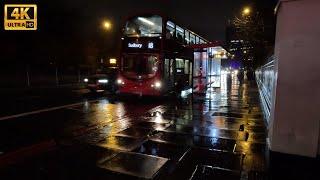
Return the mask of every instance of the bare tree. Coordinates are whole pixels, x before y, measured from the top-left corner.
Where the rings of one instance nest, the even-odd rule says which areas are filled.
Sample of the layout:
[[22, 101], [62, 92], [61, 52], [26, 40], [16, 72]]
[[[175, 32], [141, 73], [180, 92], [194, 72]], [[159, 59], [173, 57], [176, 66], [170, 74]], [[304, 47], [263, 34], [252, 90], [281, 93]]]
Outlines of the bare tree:
[[244, 47], [251, 47], [251, 49], [246, 51], [244, 54], [244, 58], [249, 58], [247, 57], [253, 58], [252, 61], [252, 65], [255, 67], [259, 66], [263, 60], [266, 56], [268, 43], [266, 39], [265, 27], [263, 18], [259, 12], [257, 12], [253, 14], [246, 14], [244, 13], [240, 16], [235, 16], [232, 22], [233, 27], [234, 26], [238, 38], [241, 39]]

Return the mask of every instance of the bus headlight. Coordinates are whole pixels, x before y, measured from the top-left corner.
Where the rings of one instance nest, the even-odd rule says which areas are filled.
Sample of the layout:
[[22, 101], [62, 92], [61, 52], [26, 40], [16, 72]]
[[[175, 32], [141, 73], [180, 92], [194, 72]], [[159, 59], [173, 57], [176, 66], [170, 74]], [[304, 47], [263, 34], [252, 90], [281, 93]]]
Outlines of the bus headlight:
[[99, 79], [98, 82], [99, 83], [105, 84], [108, 83], [108, 79]]
[[157, 81], [156, 81], [154, 85], [156, 89], [157, 87], [158, 89], [161, 88], [161, 82]]
[[85, 77], [84, 82], [88, 82], [89, 81], [87, 77], [86, 79]]
[[155, 85], [156, 88], [160, 88], [161, 87], [161, 83], [160, 82], [156, 82]]

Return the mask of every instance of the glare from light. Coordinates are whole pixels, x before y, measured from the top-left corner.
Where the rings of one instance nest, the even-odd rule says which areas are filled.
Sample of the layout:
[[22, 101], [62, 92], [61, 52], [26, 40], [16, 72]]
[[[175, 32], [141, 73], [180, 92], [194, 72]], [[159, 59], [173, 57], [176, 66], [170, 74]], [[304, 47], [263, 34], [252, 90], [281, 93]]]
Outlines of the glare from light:
[[218, 54], [218, 51], [214, 50], [211, 52], [215, 55]]
[[116, 64], [117, 62], [118, 61], [114, 58], [110, 58], [109, 61], [110, 64]]
[[174, 24], [172, 22], [168, 21], [167, 24], [169, 26], [172, 28], [175, 28]]
[[110, 30], [112, 25], [111, 26], [111, 22], [109, 21], [105, 21], [103, 22], [103, 26], [106, 30]]
[[145, 18], [141, 17], [138, 17], [138, 21], [139, 20], [143, 22], [152, 26], [156, 25], [155, 24], [149, 20]]
[[160, 88], [161, 86], [161, 82], [157, 81], [156, 83], [155, 81], [155, 86], [156, 88]]
[[121, 79], [117, 79], [117, 84], [122, 85], [124, 85], [125, 84], [123, 80]]
[[243, 10], [243, 15], [249, 15], [251, 13], [251, 9], [249, 7], [245, 7]]
[[182, 28], [178, 27], [176, 27], [176, 30], [182, 33], [184, 33], [184, 30]]
[[105, 84], [109, 82], [108, 81], [107, 79], [99, 79], [98, 82], [101, 83]]
[[85, 77], [84, 82], [88, 82], [89, 81], [87, 77], [86, 79]]
[[192, 88], [182, 91], [181, 92], [180, 96], [184, 98], [185, 97], [186, 97], [190, 94], [192, 93]]

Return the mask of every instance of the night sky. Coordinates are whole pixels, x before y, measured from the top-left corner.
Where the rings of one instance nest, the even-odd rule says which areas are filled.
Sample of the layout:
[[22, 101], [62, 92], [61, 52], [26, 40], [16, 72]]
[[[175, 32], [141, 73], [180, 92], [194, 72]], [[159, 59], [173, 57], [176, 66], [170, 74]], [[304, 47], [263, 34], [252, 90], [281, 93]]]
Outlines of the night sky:
[[[210, 41], [217, 40], [225, 41], [225, 32], [227, 21], [236, 15], [240, 15], [241, 11], [244, 6], [251, 6], [254, 1], [258, 1], [262, 8], [266, 7], [276, 0], [89, 0], [3, 0], [0, 5], [14, 3], [36, 3], [38, 6], [38, 30], [33, 32], [24, 31], [22, 32], [15, 31], [11, 32], [3, 30], [3, 23], [1, 22], [0, 30], [2, 42], [0, 46], [2, 52], [0, 57], [22, 59], [34, 59], [34, 55], [41, 59], [45, 59], [49, 56], [59, 56], [64, 57], [85, 54], [92, 54], [92, 49], [97, 48], [106, 53], [104, 54], [113, 53], [119, 46], [121, 25], [127, 16], [143, 12], [158, 12], [167, 15], [176, 21], [176, 23], [193, 31], [202, 36]], [[113, 25], [112, 31], [106, 32], [102, 27], [102, 23], [104, 19], [110, 19]], [[28, 41], [30, 46], [25, 46], [21, 41]], [[29, 57], [25, 57], [24, 52], [28, 52]], [[3, 16], [3, 8], [1, 8], [1, 16]], [[23, 52], [19, 54], [14, 52]]]
[[67, 0], [63, 2], [62, 8], [66, 11], [71, 11], [83, 16], [83, 27], [85, 31], [90, 32], [93, 25], [97, 24], [105, 18], [110, 18], [118, 29], [119, 27], [119, 22], [122, 22], [127, 15], [142, 12], [161, 12], [176, 20], [176, 22], [196, 32], [209, 40], [224, 40], [225, 36], [225, 26], [228, 19], [239, 13], [244, 6], [250, 4], [253, 0], [103, 0], [97, 0], [91, 1], [81, 0], [77, 1], [71, 0]]

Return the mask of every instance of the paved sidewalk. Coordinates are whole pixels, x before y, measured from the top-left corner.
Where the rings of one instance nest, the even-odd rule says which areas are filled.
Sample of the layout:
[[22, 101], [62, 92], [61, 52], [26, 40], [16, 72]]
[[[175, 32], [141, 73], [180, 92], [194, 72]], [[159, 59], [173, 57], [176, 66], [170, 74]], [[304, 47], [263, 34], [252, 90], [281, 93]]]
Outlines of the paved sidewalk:
[[[41, 155], [27, 159], [22, 163], [0, 170], [0, 175], [12, 179], [26, 178], [41, 179], [161, 179], [249, 179], [265, 178], [266, 173], [266, 131], [262, 113], [260, 107], [258, 90], [254, 84], [244, 84], [240, 86], [235, 78], [230, 82], [223, 82], [220, 89], [208, 89], [205, 95], [196, 95], [192, 98], [168, 103], [157, 106], [144, 113], [131, 112], [135, 115], [117, 115], [116, 109], [106, 112], [111, 114], [101, 114], [93, 116], [94, 108], [85, 106], [74, 107], [69, 113], [78, 113], [71, 130], [66, 128], [61, 136], [55, 138], [56, 147]], [[67, 114], [64, 118], [74, 117], [74, 115]]]

